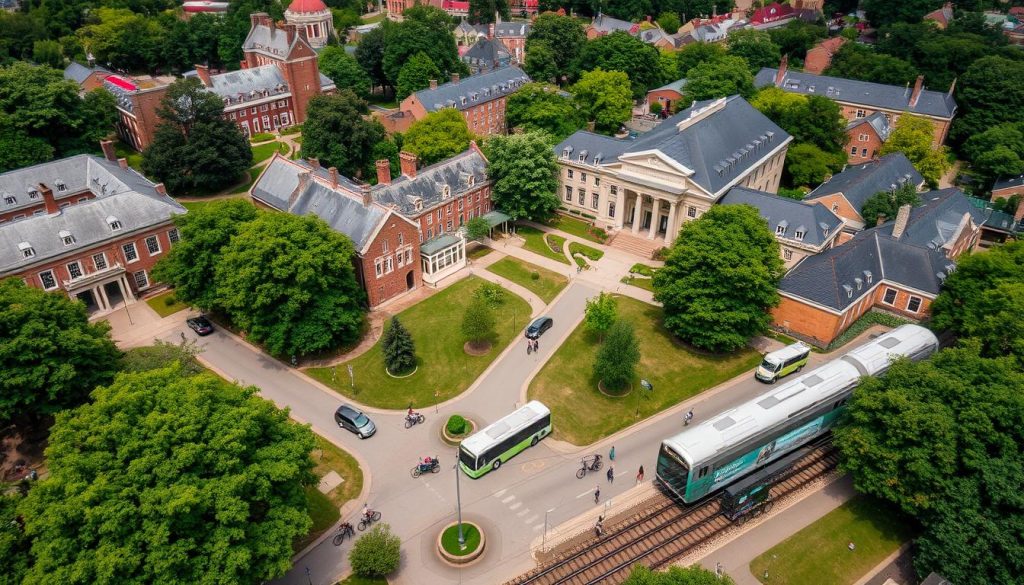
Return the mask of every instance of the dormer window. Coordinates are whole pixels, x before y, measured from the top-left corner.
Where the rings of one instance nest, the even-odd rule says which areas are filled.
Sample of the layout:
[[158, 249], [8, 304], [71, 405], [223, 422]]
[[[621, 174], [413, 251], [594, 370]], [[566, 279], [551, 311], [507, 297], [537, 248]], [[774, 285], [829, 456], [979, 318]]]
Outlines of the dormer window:
[[472, 187], [475, 185], [475, 175], [470, 175], [468, 179], [468, 184], [471, 188]]
[[18, 247], [22, 254], [24, 258], [31, 258], [35, 256], [35, 252], [33, 248], [30, 243], [26, 242], [21, 242]]
[[417, 198], [414, 202], [414, 207], [417, 211], [421, 211], [423, 208], [423, 203], [421, 198]]
[[839, 209], [839, 204], [837, 203], [833, 203], [831, 210], [834, 213], [838, 213]]
[[786, 226], [784, 225], [778, 225], [776, 229], [776, 235], [783, 236], [785, 235], [786, 231]]
[[62, 180], [58, 179], [55, 182], [58, 192], [63, 192], [67, 190], [67, 186], [66, 185]]
[[442, 199], [446, 199], [450, 197], [450, 187], [449, 185], [445, 185], [443, 186], [442, 195]]
[[571, 150], [570, 148], [564, 148], [562, 154], [562, 158], [564, 159], [568, 159], [570, 154]]
[[69, 246], [75, 244], [75, 238], [69, 231], [63, 230], [59, 232], [59, 236], [65, 246]]
[[116, 217], [112, 216], [107, 216], [107, 222], [109, 226], [112, 231], [118, 231], [122, 228], [122, 224]]
[[578, 158], [578, 160], [580, 163], [584, 163], [586, 155], [583, 153], [581, 153]]
[[863, 282], [861, 278], [858, 277], [854, 279], [854, 280], [858, 291], [862, 290]]
[[805, 234], [804, 231], [798, 230], [796, 231], [795, 232], [795, 239], [800, 240], [802, 240]]
[[32, 200], [37, 199], [40, 195], [38, 190], [33, 188], [32, 189], [28, 189], [28, 195], [31, 201]]
[[848, 285], [844, 284], [843, 287], [847, 294], [847, 299], [852, 298], [853, 290], [853, 288]]
[[871, 271], [864, 271], [864, 275], [867, 283], [871, 284], [873, 279], [873, 275]]

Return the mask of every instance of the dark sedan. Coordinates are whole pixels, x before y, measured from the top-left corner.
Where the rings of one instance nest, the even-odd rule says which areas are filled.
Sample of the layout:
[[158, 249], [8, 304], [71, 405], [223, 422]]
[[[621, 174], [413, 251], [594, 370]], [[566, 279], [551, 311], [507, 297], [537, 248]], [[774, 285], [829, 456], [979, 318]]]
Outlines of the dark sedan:
[[187, 326], [200, 336], [206, 336], [213, 332], [214, 328], [211, 322], [204, 316], [197, 316], [186, 320]]
[[553, 318], [542, 316], [533, 321], [526, 330], [526, 337], [529, 339], [537, 339], [545, 332], [553, 326]]

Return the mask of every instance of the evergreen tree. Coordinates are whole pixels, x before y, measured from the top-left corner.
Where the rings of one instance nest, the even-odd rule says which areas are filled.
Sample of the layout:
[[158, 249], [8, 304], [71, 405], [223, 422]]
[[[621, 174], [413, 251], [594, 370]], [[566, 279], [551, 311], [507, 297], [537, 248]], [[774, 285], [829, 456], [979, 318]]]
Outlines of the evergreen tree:
[[621, 391], [627, 389], [635, 376], [636, 367], [640, 359], [639, 343], [636, 337], [632, 325], [624, 321], [618, 320], [609, 328], [606, 339], [599, 349], [594, 365], [594, 373], [604, 389], [610, 391]]
[[471, 346], [475, 349], [482, 351], [489, 348], [496, 335], [495, 328], [495, 319], [493, 309], [483, 299], [476, 297], [469, 305], [465, 311], [461, 328], [464, 336]]
[[402, 375], [416, 368], [416, 358], [414, 342], [408, 330], [402, 325], [397, 316], [391, 318], [390, 324], [384, 333], [381, 342], [384, 361], [389, 372], [394, 375]]

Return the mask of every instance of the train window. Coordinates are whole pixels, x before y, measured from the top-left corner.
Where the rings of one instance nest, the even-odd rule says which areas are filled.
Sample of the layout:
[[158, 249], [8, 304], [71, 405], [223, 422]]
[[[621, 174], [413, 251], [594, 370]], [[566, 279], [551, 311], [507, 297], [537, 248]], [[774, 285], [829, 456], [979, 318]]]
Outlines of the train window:
[[698, 474], [698, 478], [702, 478], [706, 476], [708, 471], [708, 466], [705, 466], [700, 469]]

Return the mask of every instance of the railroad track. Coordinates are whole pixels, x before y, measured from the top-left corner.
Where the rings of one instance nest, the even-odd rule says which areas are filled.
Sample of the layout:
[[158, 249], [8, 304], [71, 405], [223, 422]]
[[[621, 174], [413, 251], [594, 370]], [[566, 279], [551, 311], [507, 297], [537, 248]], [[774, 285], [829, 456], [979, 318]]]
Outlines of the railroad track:
[[[719, 498], [715, 498], [687, 506], [681, 505], [660, 493], [640, 512], [608, 529], [602, 537], [593, 539], [566, 552], [550, 562], [509, 581], [507, 585], [534, 585], [620, 583], [626, 579], [633, 565], [639, 563], [655, 569], [665, 566], [689, 553], [703, 542], [723, 532], [733, 523], [721, 514]], [[771, 489], [772, 498], [777, 499], [795, 491], [807, 483], [830, 472], [838, 463], [838, 454], [830, 445], [809, 452], [782, 475]]]

